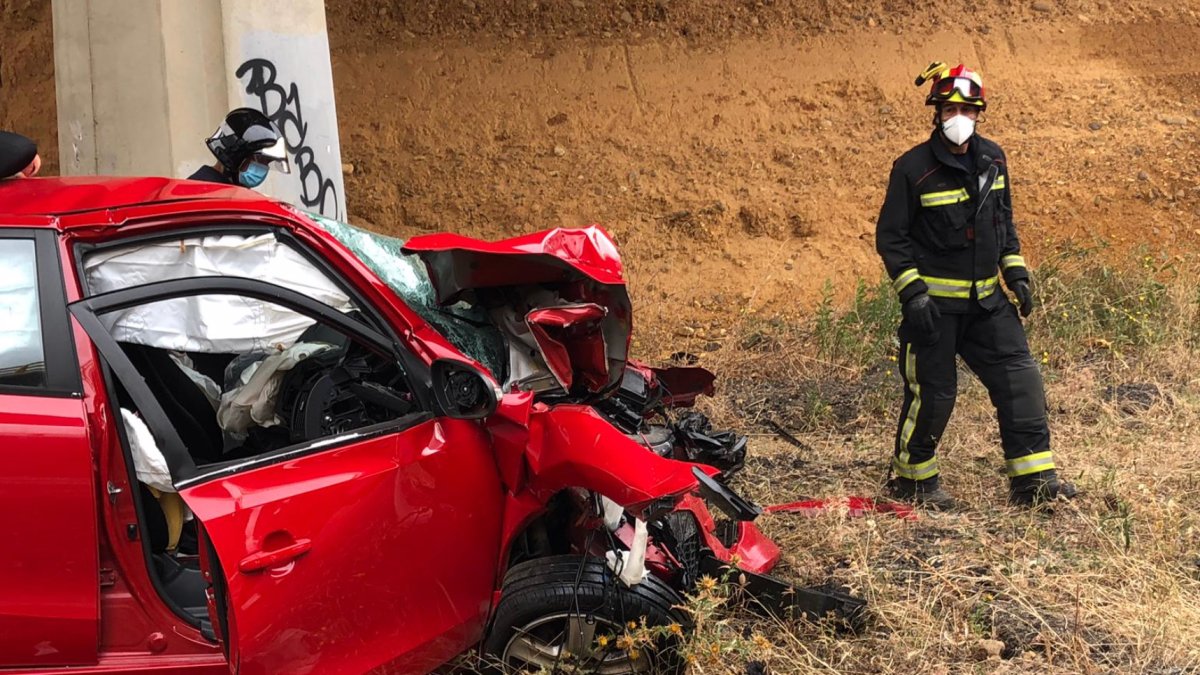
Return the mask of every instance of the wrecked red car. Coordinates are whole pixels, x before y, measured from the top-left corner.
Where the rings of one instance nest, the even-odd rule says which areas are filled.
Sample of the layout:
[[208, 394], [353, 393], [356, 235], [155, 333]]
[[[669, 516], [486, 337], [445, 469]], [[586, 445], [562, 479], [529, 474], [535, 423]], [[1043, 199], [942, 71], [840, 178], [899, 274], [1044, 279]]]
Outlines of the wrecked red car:
[[670, 645], [634, 656], [597, 637], [621, 633], [629, 620], [687, 624], [677, 605], [698, 577], [735, 561], [763, 601], [810, 613], [854, 615], [862, 603], [838, 593], [789, 588], [767, 576], [780, 552], [751, 522], [760, 510], [728, 489], [720, 478], [740, 467], [746, 441], [683, 409], [712, 388], [712, 376], [697, 369], [654, 369], [628, 360], [632, 313], [616, 248], [601, 229], [554, 230], [494, 243], [450, 235], [422, 236], [403, 242], [303, 213], [241, 188], [156, 178], [78, 179], [0, 181], [0, 511], [0, 667], [4, 672], [423, 673], [474, 650], [497, 668], [554, 670], [564, 660], [604, 673], [657, 672], [672, 668]]

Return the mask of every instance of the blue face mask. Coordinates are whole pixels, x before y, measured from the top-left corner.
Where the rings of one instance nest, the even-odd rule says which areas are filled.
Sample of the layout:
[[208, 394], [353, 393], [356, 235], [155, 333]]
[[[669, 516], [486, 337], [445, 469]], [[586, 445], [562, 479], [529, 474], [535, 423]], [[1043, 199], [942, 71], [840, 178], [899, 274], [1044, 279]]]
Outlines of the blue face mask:
[[238, 180], [241, 185], [250, 188], [254, 188], [262, 184], [268, 175], [269, 169], [268, 165], [252, 160], [246, 162], [238, 174]]

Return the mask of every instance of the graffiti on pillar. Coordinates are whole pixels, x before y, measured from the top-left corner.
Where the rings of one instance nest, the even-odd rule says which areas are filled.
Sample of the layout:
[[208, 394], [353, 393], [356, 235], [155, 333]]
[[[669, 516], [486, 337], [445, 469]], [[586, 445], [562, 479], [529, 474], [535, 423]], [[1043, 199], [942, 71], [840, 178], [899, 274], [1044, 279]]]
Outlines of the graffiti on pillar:
[[275, 123], [283, 135], [287, 149], [295, 158], [295, 165], [300, 179], [300, 200], [306, 208], [314, 208], [323, 215], [334, 218], [339, 218], [339, 196], [334, 182], [316, 161], [316, 153], [308, 143], [308, 125], [304, 122], [299, 89], [295, 81], [286, 86], [277, 82], [277, 68], [271, 60], [260, 58], [246, 60], [237, 70], [235, 75], [239, 80], [249, 73], [249, 79], [245, 85], [245, 92], [252, 97], [257, 97], [261, 111]]

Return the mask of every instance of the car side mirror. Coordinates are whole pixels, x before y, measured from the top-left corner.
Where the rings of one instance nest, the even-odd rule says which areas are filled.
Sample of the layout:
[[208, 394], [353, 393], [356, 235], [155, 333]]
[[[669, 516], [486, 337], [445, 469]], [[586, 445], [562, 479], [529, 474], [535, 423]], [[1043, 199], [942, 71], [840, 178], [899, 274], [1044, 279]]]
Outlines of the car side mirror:
[[447, 416], [455, 419], [482, 419], [493, 413], [498, 405], [499, 389], [491, 377], [468, 364], [451, 359], [438, 359], [431, 365], [431, 373], [434, 396], [443, 413]]

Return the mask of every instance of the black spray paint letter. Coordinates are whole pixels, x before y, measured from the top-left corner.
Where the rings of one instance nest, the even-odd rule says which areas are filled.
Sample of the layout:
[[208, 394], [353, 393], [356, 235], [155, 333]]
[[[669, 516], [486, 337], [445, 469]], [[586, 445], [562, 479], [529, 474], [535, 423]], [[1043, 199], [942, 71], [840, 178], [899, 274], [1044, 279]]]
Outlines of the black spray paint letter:
[[267, 59], [248, 59], [236, 70], [236, 77], [240, 79], [249, 72], [250, 77], [245, 86], [246, 94], [258, 97], [260, 110], [275, 123], [283, 135], [288, 152], [294, 156], [301, 183], [301, 201], [305, 207], [315, 208], [323, 215], [338, 219], [340, 200], [333, 180], [326, 177], [316, 160], [315, 152], [306, 142], [308, 127], [304, 121], [298, 88], [294, 81], [287, 88], [276, 82], [277, 72], [275, 64]]

